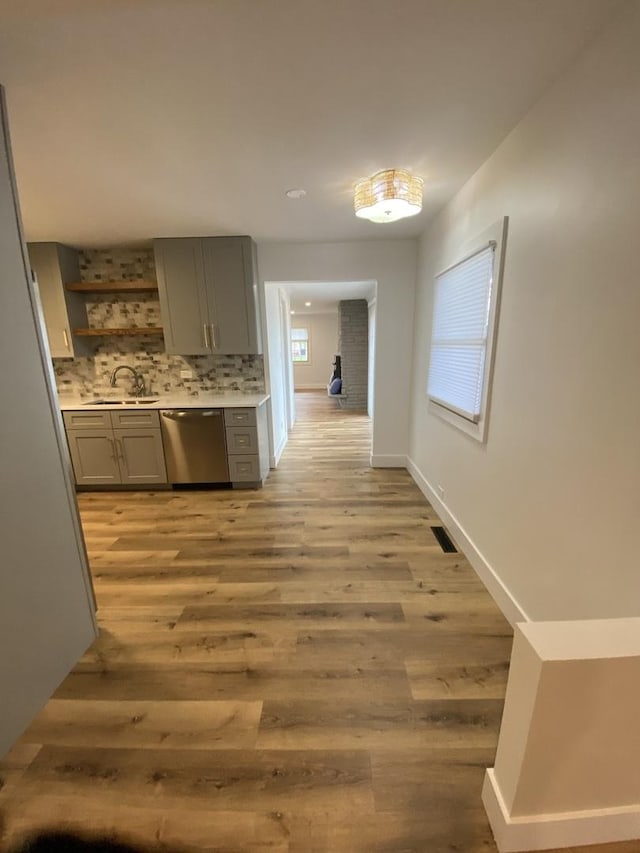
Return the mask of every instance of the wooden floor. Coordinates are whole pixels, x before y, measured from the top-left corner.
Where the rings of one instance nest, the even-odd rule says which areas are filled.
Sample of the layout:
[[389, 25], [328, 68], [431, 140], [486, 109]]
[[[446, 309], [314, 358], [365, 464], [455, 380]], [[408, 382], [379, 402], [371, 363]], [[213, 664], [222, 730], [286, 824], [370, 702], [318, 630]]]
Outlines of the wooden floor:
[[[461, 554], [444, 554], [429, 529], [436, 516], [405, 471], [369, 468], [370, 423], [365, 416], [342, 411], [325, 395], [301, 394], [297, 398], [298, 420], [280, 464], [260, 491], [219, 491], [82, 494], [79, 500], [99, 605], [100, 636], [0, 767], [0, 806], [7, 844], [36, 827], [66, 824], [118, 834], [171, 849], [289, 853], [491, 853], [496, 850], [479, 797], [484, 769], [493, 763], [511, 647], [511, 630]], [[585, 847], [585, 851], [632, 851], [637, 846]]]

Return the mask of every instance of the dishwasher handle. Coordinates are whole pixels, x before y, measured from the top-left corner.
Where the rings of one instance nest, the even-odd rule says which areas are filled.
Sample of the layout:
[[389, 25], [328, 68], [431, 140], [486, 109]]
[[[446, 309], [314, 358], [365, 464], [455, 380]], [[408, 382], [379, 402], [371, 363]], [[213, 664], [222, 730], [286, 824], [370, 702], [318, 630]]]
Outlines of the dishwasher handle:
[[222, 417], [222, 410], [218, 409], [189, 409], [187, 410], [163, 410], [161, 413], [162, 417], [172, 420], [195, 420], [204, 417]]

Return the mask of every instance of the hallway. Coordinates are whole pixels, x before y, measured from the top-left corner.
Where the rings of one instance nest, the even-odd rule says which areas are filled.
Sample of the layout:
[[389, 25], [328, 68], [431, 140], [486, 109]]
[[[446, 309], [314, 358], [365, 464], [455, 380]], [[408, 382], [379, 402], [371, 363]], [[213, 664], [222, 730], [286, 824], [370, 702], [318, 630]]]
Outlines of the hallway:
[[0, 813], [5, 815], [8, 840], [31, 828], [67, 821], [90, 830], [103, 829], [147, 842], [198, 850], [307, 853], [495, 852], [479, 796], [484, 768], [493, 763], [511, 644], [511, 630], [461, 554], [443, 554], [429, 527], [439, 522], [405, 470], [369, 468], [370, 423], [366, 416], [341, 410], [324, 393], [297, 395], [298, 419], [280, 464], [260, 491], [198, 491], [81, 494], [79, 500], [99, 606], [101, 634], [1, 767]]

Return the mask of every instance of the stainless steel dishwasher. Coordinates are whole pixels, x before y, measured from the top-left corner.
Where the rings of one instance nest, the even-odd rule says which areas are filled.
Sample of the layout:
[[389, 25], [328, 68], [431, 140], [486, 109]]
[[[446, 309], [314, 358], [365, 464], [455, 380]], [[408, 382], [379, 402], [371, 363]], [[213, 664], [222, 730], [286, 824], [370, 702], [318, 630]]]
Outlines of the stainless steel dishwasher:
[[177, 410], [161, 410], [161, 425], [168, 479], [173, 484], [214, 483], [230, 483], [226, 446], [223, 409], [179, 409]]

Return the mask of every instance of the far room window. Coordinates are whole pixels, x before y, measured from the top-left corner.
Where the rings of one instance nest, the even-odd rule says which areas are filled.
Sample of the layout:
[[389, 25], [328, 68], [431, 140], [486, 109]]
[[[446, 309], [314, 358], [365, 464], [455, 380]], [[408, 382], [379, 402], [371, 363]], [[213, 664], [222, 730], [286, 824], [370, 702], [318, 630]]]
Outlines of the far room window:
[[309, 363], [310, 359], [309, 336], [309, 330], [305, 327], [291, 328], [291, 345], [292, 359], [294, 363]]
[[483, 442], [486, 434], [494, 339], [497, 326], [497, 315], [506, 219], [489, 230], [495, 238], [476, 240], [473, 248], [435, 277], [435, 290], [430, 359], [427, 391], [432, 411]]

